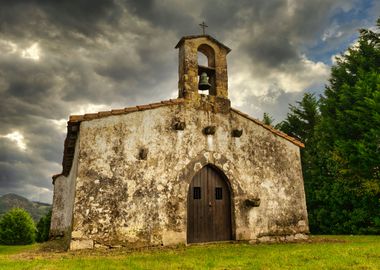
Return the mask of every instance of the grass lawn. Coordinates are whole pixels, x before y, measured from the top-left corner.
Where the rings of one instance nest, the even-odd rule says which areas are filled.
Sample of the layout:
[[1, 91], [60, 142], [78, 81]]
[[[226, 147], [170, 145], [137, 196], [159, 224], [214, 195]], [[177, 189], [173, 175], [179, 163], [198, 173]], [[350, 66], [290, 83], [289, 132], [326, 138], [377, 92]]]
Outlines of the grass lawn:
[[24, 246], [0, 246], [0, 269], [319, 269], [380, 269], [380, 236], [312, 236], [310, 242], [285, 244], [266, 244], [252, 245], [244, 243], [225, 243], [204, 245], [184, 246], [173, 248], [156, 248], [133, 251], [122, 249], [67, 252], [43, 251], [44, 246], [39, 244]]

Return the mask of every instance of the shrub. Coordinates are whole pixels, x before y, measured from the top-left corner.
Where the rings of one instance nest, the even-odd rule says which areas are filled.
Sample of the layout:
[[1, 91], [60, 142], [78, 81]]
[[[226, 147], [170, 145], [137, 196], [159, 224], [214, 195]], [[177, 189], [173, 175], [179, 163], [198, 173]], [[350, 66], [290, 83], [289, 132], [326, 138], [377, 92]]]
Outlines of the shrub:
[[41, 217], [38, 223], [37, 224], [37, 232], [36, 241], [39, 242], [43, 242], [48, 240], [49, 238], [50, 227], [51, 219], [51, 213], [52, 215], [51, 209], [45, 216]]
[[36, 229], [34, 222], [32, 218], [28, 212], [23, 209], [19, 208], [13, 208], [6, 213], [0, 220], [0, 243], [8, 245], [15, 245], [28, 244], [33, 243], [35, 239]]

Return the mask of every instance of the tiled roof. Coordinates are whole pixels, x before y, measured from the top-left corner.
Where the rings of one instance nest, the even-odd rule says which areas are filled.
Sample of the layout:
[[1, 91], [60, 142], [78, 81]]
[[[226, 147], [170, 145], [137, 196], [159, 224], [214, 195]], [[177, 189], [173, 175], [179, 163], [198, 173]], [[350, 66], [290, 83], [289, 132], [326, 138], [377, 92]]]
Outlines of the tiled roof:
[[263, 123], [259, 120], [251, 117], [249, 115], [242, 112], [236, 109], [232, 108], [231, 109], [231, 110], [244, 117], [252, 121], [268, 130], [277, 135], [289, 141], [298, 146], [303, 148], [304, 146], [304, 144], [298, 140], [288, 135], [287, 134], [276, 129], [271, 126], [267, 125]]
[[[62, 175], [67, 176], [69, 175], [74, 157], [75, 151], [75, 145], [79, 130], [80, 122], [85, 121], [102, 118], [114, 115], [118, 115], [127, 114], [132, 112], [148, 110], [160, 107], [181, 104], [185, 102], [185, 100], [181, 98], [178, 98], [145, 105], [141, 105], [132, 107], [127, 107], [123, 109], [117, 109], [109, 111], [103, 111], [96, 113], [92, 113], [81, 115], [71, 115], [68, 122], [67, 131], [67, 136], [65, 140], [64, 147], [64, 152], [62, 164], [63, 169], [61, 174], [57, 174], [52, 177], [54, 182], [56, 178]], [[238, 110], [231, 108], [231, 110], [245, 118], [252, 121], [273, 133], [287, 140], [300, 147], [304, 147], [304, 144], [296, 139], [270, 126], [264, 124], [260, 121]]]
[[127, 107], [123, 109], [117, 109], [109, 111], [102, 111], [97, 113], [93, 113], [81, 115], [71, 115], [69, 121], [69, 122], [74, 123], [106, 117], [113, 115], [127, 114], [132, 112], [141, 111], [152, 109], [159, 107], [171, 105], [175, 105], [180, 104], [184, 102], [184, 99], [180, 98], [176, 99], [172, 99], [150, 104], [131, 107]]

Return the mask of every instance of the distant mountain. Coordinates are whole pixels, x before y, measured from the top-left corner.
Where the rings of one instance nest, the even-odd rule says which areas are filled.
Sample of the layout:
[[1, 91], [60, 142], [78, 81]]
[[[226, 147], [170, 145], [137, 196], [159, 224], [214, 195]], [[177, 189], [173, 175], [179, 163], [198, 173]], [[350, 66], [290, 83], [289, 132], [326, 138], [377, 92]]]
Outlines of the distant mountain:
[[12, 208], [17, 207], [22, 208], [29, 212], [34, 220], [34, 221], [38, 222], [41, 217], [47, 214], [50, 209], [51, 209], [51, 205], [46, 203], [36, 202], [29, 201], [29, 200], [21, 196], [14, 194], [7, 194], [0, 197], [0, 217]]

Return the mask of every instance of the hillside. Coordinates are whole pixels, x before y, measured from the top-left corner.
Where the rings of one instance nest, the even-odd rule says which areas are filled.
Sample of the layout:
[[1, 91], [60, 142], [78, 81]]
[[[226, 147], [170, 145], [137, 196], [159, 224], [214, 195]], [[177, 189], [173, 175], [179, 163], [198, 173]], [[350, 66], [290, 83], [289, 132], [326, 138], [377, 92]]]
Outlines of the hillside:
[[7, 194], [0, 197], [0, 216], [1, 216], [6, 213], [6, 212], [12, 208], [17, 207], [22, 208], [29, 212], [36, 223], [42, 216], [44, 216], [51, 209], [51, 205], [49, 204], [38, 202], [33, 202], [21, 196], [14, 194]]

